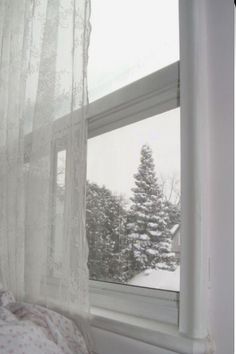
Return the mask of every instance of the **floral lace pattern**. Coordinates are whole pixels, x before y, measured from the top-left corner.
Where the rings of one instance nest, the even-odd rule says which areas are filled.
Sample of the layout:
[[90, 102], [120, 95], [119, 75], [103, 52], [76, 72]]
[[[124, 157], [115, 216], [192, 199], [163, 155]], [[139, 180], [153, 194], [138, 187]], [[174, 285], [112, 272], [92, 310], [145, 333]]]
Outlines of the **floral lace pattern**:
[[[0, 280], [4, 289], [10, 289], [19, 301], [25, 300], [34, 303], [51, 303], [55, 300], [57, 304], [62, 304], [69, 312], [75, 307], [84, 314], [88, 314], [88, 273], [87, 264], [88, 250], [85, 232], [86, 143], [87, 137], [86, 117], [87, 91], [87, 81], [86, 77], [90, 28], [89, 20], [90, 12], [90, 0], [27, 0], [23, 1], [13, 0], [2, 0], [0, 4], [0, 33], [1, 51], [0, 74], [0, 259]], [[66, 152], [66, 181], [61, 218], [63, 222], [60, 230], [56, 229], [57, 212], [55, 206], [57, 183], [55, 175], [58, 141], [63, 141], [62, 145]], [[57, 259], [56, 254], [61, 251], [61, 259]], [[59, 125], [64, 115], [63, 125]]]

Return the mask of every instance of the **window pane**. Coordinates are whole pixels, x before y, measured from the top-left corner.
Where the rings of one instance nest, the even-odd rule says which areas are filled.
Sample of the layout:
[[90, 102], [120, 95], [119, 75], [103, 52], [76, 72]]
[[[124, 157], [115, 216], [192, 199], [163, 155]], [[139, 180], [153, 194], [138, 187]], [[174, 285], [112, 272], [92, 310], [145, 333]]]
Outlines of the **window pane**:
[[89, 97], [90, 102], [101, 97], [166, 66], [178, 60], [179, 60], [179, 27], [178, 0], [92, 0], [91, 9], [91, 20], [92, 28], [89, 51], [88, 78]]
[[64, 248], [63, 238], [64, 228], [64, 219], [65, 197], [65, 181], [66, 159], [66, 150], [62, 150], [57, 152], [56, 170], [55, 177], [55, 188], [53, 196], [54, 199], [53, 204], [53, 224], [51, 256], [52, 258], [52, 272], [54, 276], [60, 275], [63, 260]]
[[180, 114], [179, 108], [89, 139], [88, 146], [87, 219], [87, 234], [89, 245], [89, 266], [91, 279], [148, 287], [179, 291], [180, 231]]

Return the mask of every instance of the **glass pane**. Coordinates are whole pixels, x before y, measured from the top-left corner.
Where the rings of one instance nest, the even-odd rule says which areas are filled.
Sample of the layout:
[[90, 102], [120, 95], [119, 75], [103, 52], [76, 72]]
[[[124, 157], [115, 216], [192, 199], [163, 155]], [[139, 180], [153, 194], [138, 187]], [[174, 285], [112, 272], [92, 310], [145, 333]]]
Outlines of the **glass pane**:
[[179, 291], [180, 231], [180, 108], [164, 113], [92, 138], [88, 141], [87, 204], [87, 234], [89, 245], [89, 267], [91, 279], [148, 287]]
[[54, 214], [52, 240], [52, 252], [51, 256], [52, 256], [53, 275], [56, 276], [60, 275], [61, 265], [63, 261], [64, 245], [63, 241], [64, 225], [64, 219], [65, 197], [65, 180], [66, 158], [66, 151], [62, 150], [57, 153], [57, 158], [55, 180], [55, 191], [53, 196], [54, 198], [54, 207], [53, 205]]
[[92, 0], [91, 22], [92, 28], [89, 51], [88, 76], [88, 80], [89, 98], [90, 102], [101, 97], [166, 66], [178, 60], [179, 60], [179, 25], [178, 0]]

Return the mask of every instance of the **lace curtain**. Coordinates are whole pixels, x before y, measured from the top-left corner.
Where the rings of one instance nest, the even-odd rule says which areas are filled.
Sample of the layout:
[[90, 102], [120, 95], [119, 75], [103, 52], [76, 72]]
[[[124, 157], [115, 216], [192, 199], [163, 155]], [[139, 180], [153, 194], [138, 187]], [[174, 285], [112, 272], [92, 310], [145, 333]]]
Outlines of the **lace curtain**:
[[86, 140], [86, 122], [85, 118], [87, 99], [86, 74], [90, 28], [89, 23], [90, 4], [88, 0], [0, 0], [0, 7], [0, 153], [0, 279], [2, 287], [12, 290], [18, 300], [54, 305], [67, 311], [86, 315], [88, 311], [88, 274], [87, 263], [88, 251], [85, 233]]

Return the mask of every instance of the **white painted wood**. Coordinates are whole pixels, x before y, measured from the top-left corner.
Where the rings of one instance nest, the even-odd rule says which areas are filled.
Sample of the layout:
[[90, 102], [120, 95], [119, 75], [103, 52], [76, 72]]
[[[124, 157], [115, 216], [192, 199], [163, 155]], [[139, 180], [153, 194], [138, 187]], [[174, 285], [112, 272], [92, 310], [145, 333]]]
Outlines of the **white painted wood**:
[[139, 341], [118, 335], [114, 333], [109, 332], [96, 328], [92, 328], [92, 333], [94, 341], [95, 349], [95, 354], [175, 354], [175, 352], [156, 347]]
[[179, 106], [179, 61], [166, 67], [124, 87], [90, 104], [88, 108], [88, 136], [92, 137], [103, 133], [138, 121], [161, 113], [175, 108]]
[[[104, 314], [108, 310], [133, 316], [155, 321], [177, 326], [178, 322], [178, 313], [179, 301], [178, 303], [179, 294], [175, 292], [163, 291], [159, 291], [154, 289], [150, 289], [109, 283], [90, 281], [90, 304], [92, 308], [98, 308], [102, 309]], [[47, 279], [47, 289], [53, 293], [58, 286], [59, 280], [51, 275]]]
[[90, 281], [90, 302], [92, 306], [114, 311], [124, 313], [138, 317], [154, 320], [177, 325], [178, 321], [178, 293], [153, 289], [142, 288], [109, 283]]
[[[116, 353], [130, 353], [127, 347], [123, 352], [121, 349], [127, 341], [133, 341], [139, 349], [138, 353], [145, 349], [145, 343], [149, 345], [155, 353], [160, 351], [162, 353], [171, 352], [182, 354], [201, 354], [212, 353], [210, 345], [207, 340], [194, 340], [181, 336], [178, 331], [178, 327], [168, 325], [154, 321], [149, 321], [133, 316], [129, 316], [119, 313], [119, 314], [109, 311], [97, 310], [91, 321], [93, 333], [96, 333], [94, 345], [95, 350], [104, 354], [109, 352], [105, 338], [112, 342]], [[119, 338], [119, 345], [116, 346], [116, 342], [114, 338]], [[135, 348], [130, 347], [131, 353]], [[147, 353], [144, 350], [143, 353]]]
[[208, 102], [207, 49], [207, 33], [206, 0], [180, 0], [180, 76], [181, 94], [180, 98], [181, 106], [181, 259], [180, 292], [180, 318], [179, 329], [182, 334], [191, 338], [206, 338], [208, 333], [207, 328], [207, 242], [206, 217], [207, 213], [206, 188], [206, 181], [208, 170], [207, 160], [208, 142]]
[[[90, 138], [109, 131], [138, 121], [164, 112], [175, 108], [179, 106], [179, 61], [166, 67], [124, 87], [88, 105], [87, 109], [88, 131], [88, 138]], [[79, 123], [81, 114], [84, 114], [84, 108], [72, 112], [72, 121], [70, 115], [66, 115], [54, 121], [53, 126], [53, 135], [55, 139], [59, 139], [61, 144], [61, 149], [64, 148], [68, 134], [68, 125], [71, 124], [77, 127]], [[31, 146], [31, 132], [25, 138], [25, 161], [27, 161], [27, 152]], [[44, 127], [45, 131], [48, 128]], [[64, 146], [63, 145], [64, 138]]]

